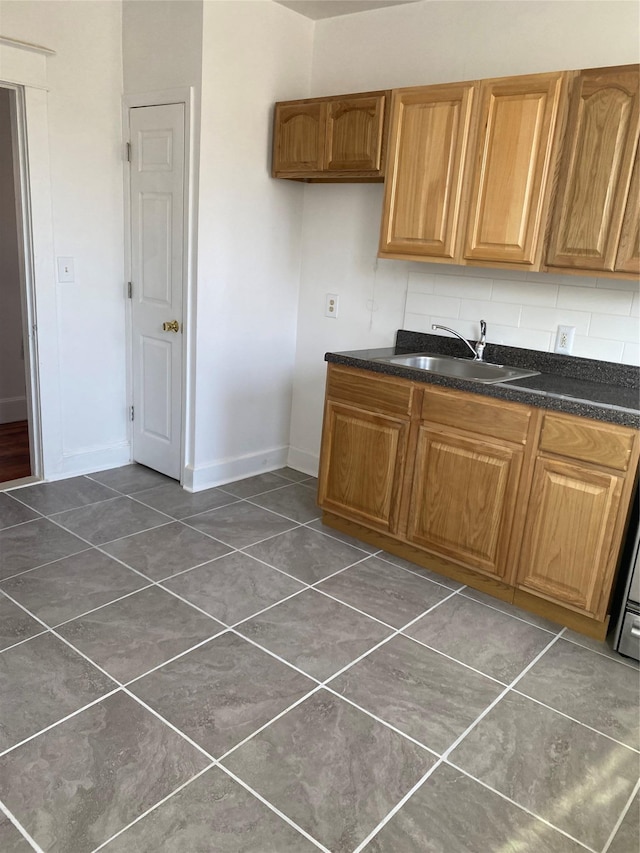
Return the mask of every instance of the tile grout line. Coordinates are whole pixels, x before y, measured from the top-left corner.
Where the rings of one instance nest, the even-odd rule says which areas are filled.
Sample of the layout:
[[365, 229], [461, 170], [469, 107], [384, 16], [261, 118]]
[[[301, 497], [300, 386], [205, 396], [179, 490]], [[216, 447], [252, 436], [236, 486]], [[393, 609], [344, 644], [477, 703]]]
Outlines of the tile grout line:
[[[236, 751], [273, 724], [323, 689], [323, 683], [316, 683], [314, 687], [300, 697], [265, 723], [225, 752], [217, 759], [220, 764]], [[309, 680], [315, 681], [314, 678]]]
[[[242, 546], [242, 548], [246, 548], [254, 546], [270, 540], [283, 533], [289, 532], [303, 525], [297, 522], [291, 522], [292, 526], [284, 530], [273, 533], [261, 539]], [[187, 524], [190, 517], [180, 520], [186, 526], [202, 534], [235, 550], [242, 550], [234, 545], [219, 538], [214, 537], [213, 535], [193, 525]], [[290, 518], [285, 520], [290, 522]], [[235, 507], [235, 504], [230, 505]], [[241, 503], [242, 501], [237, 502]]]
[[408, 733], [403, 731], [374, 713], [368, 710], [347, 696], [338, 692], [329, 684], [323, 683], [320, 687], [335, 697], [345, 702], [349, 705], [358, 710], [377, 722], [420, 748], [436, 758], [440, 759], [440, 753], [420, 741]]
[[4, 801], [0, 800], [0, 813], [3, 813], [11, 823], [32, 848], [37, 853], [46, 853], [37, 843], [3, 802]]
[[640, 756], [640, 748], [633, 747], [602, 731], [574, 717], [569, 714], [554, 707], [520, 690], [512, 688], [513, 693], [533, 702], [538, 705], [556, 713], [565, 718], [623, 747], [635, 753]]
[[[41, 564], [19, 571], [0, 580], [0, 587], [7, 581], [12, 580], [30, 572], [53, 565], [53, 564], [93, 549], [96, 546], [90, 546], [61, 557], [59, 557]], [[81, 539], [80, 541], [84, 542], [86, 541]]]
[[325, 853], [333, 853], [329, 850], [290, 818], [283, 812], [240, 778], [224, 765], [220, 764], [220, 769], [228, 775], [233, 780], [266, 806], [274, 813]]
[[[239, 549], [239, 553], [244, 554], [252, 559], [256, 560], [267, 567], [275, 570], [303, 584], [308, 588], [313, 588], [315, 585], [331, 578], [343, 571], [361, 563], [366, 560], [366, 556], [358, 559], [351, 563], [336, 570], [330, 574], [322, 578], [312, 582], [305, 581], [287, 571], [269, 563], [263, 559], [250, 554], [245, 550], [254, 547], [252, 544], [243, 549]], [[282, 534], [278, 534], [283, 536], [292, 531], [288, 531]]]
[[97, 853], [121, 835], [158, 808], [196, 780], [218, 764], [214, 761], [185, 782], [180, 785], [176, 789], [149, 808], [124, 827], [101, 843], [91, 851]]
[[49, 629], [42, 631], [18, 641], [0, 650], [0, 655], [22, 645], [27, 642], [38, 637], [40, 637], [47, 633]]
[[152, 674], [166, 665], [171, 664], [190, 653], [196, 651], [213, 640], [219, 638], [230, 629], [221, 623], [219, 631], [199, 641], [185, 650], [178, 653], [165, 661], [160, 663], [138, 675], [124, 681], [120, 684], [123, 688], [127, 688], [131, 685]]
[[[215, 761], [214, 758], [171, 723], [163, 718], [158, 712], [148, 706], [127, 688], [126, 683], [121, 682], [69, 641], [53, 629], [48, 629], [50, 633], [97, 669], [117, 686], [114, 689], [92, 701], [41, 730], [32, 734], [28, 738], [0, 753], [0, 758], [30, 740], [51, 729], [67, 719], [77, 715], [91, 706], [116, 693], [120, 690], [124, 692], [142, 706], [146, 708], [155, 716], [201, 752], [210, 760]], [[203, 644], [214, 638], [210, 637], [199, 644]], [[16, 601], [17, 606], [23, 607]]]
[[469, 587], [465, 585], [458, 593], [468, 600], [511, 618], [542, 631], [553, 635], [559, 633], [563, 626], [560, 625], [554, 630], [537, 625], [523, 617], [508, 612], [494, 605], [479, 600], [470, 595], [465, 594], [464, 590], [469, 589]]
[[[216, 510], [226, 508], [233, 505], [241, 500], [230, 495], [227, 496], [233, 499], [225, 503], [196, 512], [190, 513], [183, 518], [194, 518]], [[143, 491], [134, 495], [129, 497], [137, 503], [146, 508], [153, 510], [157, 512], [161, 512], [169, 516], [176, 521], [180, 521], [183, 520], [173, 516], [167, 511], [158, 509], [152, 505], [144, 502], [138, 495], [142, 495]]]
[[632, 792], [621, 812], [601, 852], [602, 853], [607, 853], [625, 818], [629, 812], [634, 799], [640, 790], [640, 778], [636, 783]]
[[[469, 600], [500, 613], [511, 618], [537, 628], [548, 633], [554, 634], [561, 630], [562, 626], [558, 624], [558, 628], [555, 631], [549, 628], [545, 628], [530, 621], [525, 618], [501, 609], [491, 604], [479, 600], [468, 594], [465, 594], [465, 590], [474, 589], [465, 584], [454, 591]], [[399, 565], [378, 554], [378, 559], [415, 576], [422, 577], [421, 573], [404, 566]], [[440, 583], [430, 578], [422, 578], [430, 581], [435, 584], [448, 588], [445, 583]], [[433, 571], [426, 568], [425, 571]], [[383, 551], [380, 553], [387, 553]]]
[[75, 710], [57, 719], [52, 723], [46, 726], [0, 752], [0, 758], [3, 758], [19, 748], [24, 746], [31, 741], [55, 728], [60, 724], [64, 723], [119, 692], [123, 688], [120, 684], [116, 682], [116, 686], [112, 689]]
[[448, 759], [443, 763], [460, 773], [515, 807], [526, 814], [576, 843], [590, 853], [598, 853], [600, 852], [576, 838], [566, 831], [551, 823], [548, 819], [536, 814], [530, 809], [524, 806], [497, 789], [485, 782]]
[[[600, 734], [613, 740], [617, 743], [621, 743], [617, 741], [616, 741], [603, 733], [598, 731], [597, 729], [593, 729], [589, 726], [587, 726], [584, 724], [580, 723], [580, 721], [575, 720], [567, 715], [563, 714], [555, 709], [550, 707], [551, 706], [547, 706], [543, 703], [538, 700], [533, 699], [533, 697], [529, 697], [525, 694], [519, 693], [521, 692], [516, 690], [515, 691], [514, 686], [526, 673], [537, 661], [542, 655], [546, 653], [551, 646], [552, 645], [559, 639], [564, 632], [564, 629], [562, 629], [559, 634], [556, 635], [546, 648], [542, 650], [538, 656], [532, 661], [530, 663], [517, 677], [517, 678], [512, 681], [503, 692], [497, 699], [493, 704], [493, 705], [488, 707], [474, 722], [468, 730], [464, 733], [463, 734], [460, 739], [450, 746], [446, 753], [447, 756], [458, 744], [461, 738], [465, 736], [468, 732], [472, 728], [484, 717], [486, 713], [488, 713], [503, 696], [512, 689], [514, 693], [525, 696], [527, 699], [531, 699], [538, 704], [542, 705], [552, 711], [556, 713], [560, 713], [563, 716], [565, 716], [577, 723], [584, 726], [598, 734]], [[326, 687], [329, 681], [330, 681], [335, 678], [337, 678], [340, 673], [345, 670], [340, 670], [340, 671], [336, 673], [324, 682], [318, 684], [310, 693], [303, 697], [296, 703], [290, 708], [295, 707], [296, 704], [299, 704], [307, 698], [312, 695], [323, 687]], [[431, 774], [435, 768], [435, 766], [439, 766], [444, 760], [446, 762], [445, 754], [444, 753], [441, 759], [440, 759], [434, 767], [430, 769], [429, 774], [426, 775], [422, 781], [419, 782], [414, 788], [410, 794], [405, 797], [401, 804], [403, 804], [410, 797], [412, 792], [416, 790], [417, 790], [418, 786], [419, 788], [423, 782], [427, 777], [427, 776]], [[628, 811], [628, 808], [633, 798], [633, 794], [629, 800], [618, 821], [618, 823], [615, 828], [614, 826], [614, 831], [611, 836], [608, 842], [607, 843], [607, 847], [608, 847], [620, 823], [621, 823], [625, 813]], [[412, 623], [408, 623], [408, 625], [406, 625], [402, 628], [401, 629], [397, 629], [393, 628], [394, 633], [387, 638], [379, 644], [377, 645], [381, 645], [387, 642], [395, 636], [398, 636], [404, 630]], [[349, 667], [354, 665], [359, 660], [365, 657], [373, 651], [374, 651], [376, 647], [374, 647], [364, 654], [364, 655], [347, 665], [344, 669], [348, 669]], [[355, 706], [353, 707], [359, 708], [359, 706], [349, 700], [346, 700], [346, 697], [341, 697], [339, 693], [338, 695], [332, 688], [328, 687], [327, 687], [328, 691], [337, 696], [343, 699], [353, 705]], [[359, 560], [355, 563], [350, 565], [357, 565], [357, 564], [362, 562], [368, 558], [369, 557], [375, 555], [365, 552], [364, 551], [365, 556], [364, 556]], [[263, 727], [255, 732], [242, 742], [243, 743], [250, 739], [257, 734], [258, 731], [260, 731], [267, 726], [270, 725], [273, 720], [272, 720], [267, 723], [265, 727]], [[421, 614], [413, 620], [412, 621], [416, 621], [424, 616], [430, 610], [434, 608], [430, 608], [430, 609]], [[442, 601], [444, 601], [456, 594], [462, 591], [462, 590], [458, 589], [460, 590], [454, 590], [450, 596], [446, 596], [448, 597]], [[313, 585], [306, 585], [301, 590], [294, 594], [298, 594], [306, 589], [311, 588], [313, 588]], [[334, 573], [334, 574], [338, 574], [346, 570], [346, 569], [351, 567], [352, 566], [348, 566], [341, 569]], [[102, 701], [102, 699], [106, 698], [106, 696], [103, 696], [91, 703], [89, 704], [94, 704], [97, 702]], [[149, 586], [154, 585], [158, 585], [159, 587], [162, 582], [158, 582], [152, 581], [149, 585]], [[286, 710], [276, 717], [275, 716], [274, 720], [286, 713], [291, 709], [286, 709]], [[93, 665], [95, 666], [95, 663], [89, 658], [84, 655], [81, 655], [84, 657]], [[29, 611], [17, 602], [13, 602], [15, 603], [28, 613], [29, 613]], [[214, 638], [212, 637], [206, 640], [202, 641], [202, 643], [197, 645], [201, 645], [209, 641]], [[277, 604], [282, 602], [277, 602], [272, 605], [268, 606], [270, 607], [264, 609], [271, 609], [271, 607], [277, 606]], [[377, 833], [381, 827], [380, 825], [379, 827], [374, 830], [374, 832], [371, 837]], [[561, 833], [567, 835], [562, 830], [558, 830], [558, 828], [556, 827], [552, 827]], [[303, 672], [302, 670], [299, 670], [299, 672], [309, 678], [308, 674]], [[164, 722], [167, 722], [158, 714], [156, 714], [157, 717]], [[177, 729], [175, 729], [177, 733], [183, 736], [184, 738], [184, 734]], [[78, 713], [84, 709], [79, 709], [78, 711], [74, 712], [75, 713], [69, 716], [73, 716]], [[288, 665], [288, 666], [292, 666], [288, 662], [283, 660], [284, 659], [280, 659], [284, 663]], [[269, 566], [269, 564], [265, 563], [265, 565], [276, 570], [279, 570], [275, 567]], [[69, 645], [76, 651], [78, 651], [72, 644], [68, 643], [66, 644]], [[328, 578], [324, 578], [324, 579], [314, 582], [317, 584], [322, 582], [322, 580], [326, 580]], [[92, 545], [90, 546], [99, 550], [101, 546], [94, 546]], [[368, 614], [363, 614], [369, 618], [375, 619], [375, 617], [372, 617]], [[403, 733], [398, 730], [393, 730], [398, 732], [405, 737], [407, 737], [407, 735], [403, 735]], [[633, 748], [629, 747], [625, 744], [619, 744], [621, 745], [633, 750]], [[106, 695], [113, 695], [113, 693], [117, 692], [117, 689], [108, 694]], [[273, 537], [267, 537], [268, 539], [273, 538], [278, 535], [281, 535], [280, 534], [276, 534], [275, 533]], [[346, 602], [342, 602], [338, 600], [340, 599], [335, 599], [335, 600], [344, 605], [346, 604], [344, 603]], [[495, 792], [497, 793], [505, 799], [509, 799], [504, 797], [505, 796], [499, 793], [501, 792]], [[52, 563], [65, 558], [64, 557], [62, 558], [58, 558], [58, 560], [52, 561], [50, 562]], [[221, 559], [219, 558], [214, 558], [214, 560], [208, 561], [205, 562], [213, 562], [218, 559]], [[515, 804], [518, 808], [523, 809], [523, 807], [518, 805], [517, 803]], [[313, 522], [308, 522], [308, 523], [298, 526], [305, 526]], [[8, 595], [7, 596], [8, 599], [13, 601], [12, 597]], [[602, 654], [595, 650], [589, 649], [589, 651], [596, 651], [597, 654]], [[304, 582], [299, 581], [301, 580], [297, 578], [293, 578], [299, 582], [304, 583]], [[158, 666], [162, 666], [169, 662], [170, 661], [167, 661], [162, 664]], [[105, 672], [105, 673], [109, 678], [113, 678], [109, 674]], [[409, 573], [418, 575], [419, 576], [417, 572], [409, 572]], [[443, 602], [439, 602], [433, 607], [436, 607]], [[323, 535], [327, 535], [329, 534], [323, 534], [323, 532], [321, 531], [317, 531], [315, 532], [319, 532]], [[374, 719], [379, 719], [374, 716], [375, 715], [370, 714], [370, 716], [374, 717]], [[174, 794], [170, 794], [169, 797], [165, 798], [165, 800], [171, 797]], [[187, 652], [181, 653], [180, 657], [184, 654], [188, 653], [188, 649]], [[124, 692], [129, 694], [128, 691], [123, 688]], [[480, 781], [481, 780], [475, 780], [477, 781], [481, 784], [485, 784]], [[396, 566], [396, 568], [400, 568], [402, 569], [404, 567], [398, 566]], [[248, 786], [244, 785], [248, 790], [251, 790]], [[428, 648], [431, 648], [425, 645], [427, 644], [425, 644], [421, 643], [419, 644], [424, 645]], [[612, 659], [607, 656], [608, 655], [601, 655], [605, 657]], [[480, 673], [481, 675], [485, 675], [485, 677], [487, 677], [485, 673]], [[130, 567], [125, 564], [124, 564], [127, 568], [131, 569]], [[332, 598], [333, 597], [324, 593], [328, 597]], [[138, 573], [143, 577], [145, 577], [142, 573]], [[58, 638], [64, 641], [64, 638], [60, 637]], [[544, 822], [546, 822], [541, 818], [537, 818]], [[361, 849], [362, 845], [360, 845], [357, 849]], [[187, 569], [189, 570], [185, 570], [186, 573], [192, 569]], [[164, 579], [165, 582], [171, 578], [166, 578], [168, 579]], [[102, 847], [107, 842], [105, 842], [100, 846]], [[33, 568], [41, 568], [41, 566], [38, 566]], [[541, 628], [540, 630], [549, 630], [547, 629]], [[180, 522], [180, 520], [176, 518], [176, 521]], [[57, 636], [54, 631], [52, 631], [53, 634]], [[618, 662], [613, 659], [613, 663]], [[137, 702], [138, 701], [137, 697], [132, 697], [135, 698]], [[238, 744], [234, 749], [238, 747], [238, 746], [242, 744]], [[335, 541], [340, 541], [342, 540], [335, 539]], [[257, 647], [262, 648], [258, 644], [254, 644], [259, 646]], [[391, 816], [387, 816], [387, 821], [390, 817]], [[235, 548], [236, 552], [240, 550]], [[580, 645], [579, 643], [575, 643], [575, 645]], [[394, 727], [389, 726], [386, 724], [388, 727], [392, 728]], [[396, 564], [390, 563], [390, 565], [394, 565]], [[482, 602], [476, 602], [482, 604], [484, 603]], [[512, 615], [508, 613], [504, 615]], [[37, 734], [32, 737], [38, 736], [36, 735], [40, 733], [36, 733]], [[32, 571], [32, 569], [28, 570], [25, 571]], [[148, 586], [143, 588], [144, 589], [148, 588]], [[498, 608], [491, 608], [494, 609], [498, 610]], [[522, 621], [526, 622], [526, 620], [519, 620]], [[336, 537], [331, 537], [329, 536], [329, 538], [334, 538]], [[182, 572], [178, 574], [182, 574], [185, 572]], [[519, 617], [512, 617], [517, 619]], [[235, 624], [241, 624], [241, 622], [237, 623]], [[219, 633], [224, 633], [224, 630], [221, 632]], [[242, 638], [246, 640], [249, 638]], [[278, 656], [272, 655], [276, 658]], [[12, 749], [16, 748], [15, 747], [15, 746], [11, 748]], [[551, 824], [549, 824], [549, 826], [554, 826]], [[246, 547], [252, 547], [250, 546], [243, 546]], [[199, 564], [201, 565], [205, 565], [204, 562], [203, 564]], [[206, 614], [206, 615], [211, 616], [210, 614]], [[139, 678], [143, 677], [144, 676], [139, 676]], [[152, 808], [154, 808], [159, 804], [155, 804], [157, 805]], [[282, 573], [286, 574], [288, 573], [284, 572]], [[333, 575], [329, 576], [327, 577], [332, 577]], [[189, 604], [191, 603], [189, 602], [185, 602]], [[355, 610], [357, 608], [351, 608]], [[504, 611], [500, 611], [498, 612], [503, 612], [504, 614]], [[538, 626], [534, 626], [538, 628], [540, 627]], [[36, 636], [41, 636], [41, 634], [40, 634]], [[16, 644], [14, 645], [19, 645], [20, 643]], [[452, 660], [456, 660], [453, 657]], [[383, 721], [379, 721], [383, 723], [385, 722]], [[52, 725], [57, 725], [57, 723], [56, 723]], [[451, 764], [451, 766], [456, 766], [452, 764]], [[464, 773], [466, 771], [460, 771]], [[48, 564], [42, 564], [45, 565], [50, 565]], [[413, 638], [407, 638], [410, 639], [415, 639]], [[248, 617], [249, 619], [253, 617]], [[462, 663], [457, 661], [456, 661], [458, 663]], [[370, 713], [368, 712], [364, 711], [366, 712], [364, 713]], [[486, 786], [484, 787], [490, 787], [488, 786], [484, 785]], [[577, 842], [581, 844], [583, 843], [579, 842]], [[259, 544], [257, 543], [252, 543], [255, 544]], [[223, 556], [227, 556], [225, 555], [220, 555]], [[246, 620], [241, 620], [244, 621], [248, 621]], [[526, 623], [529, 624], [533, 624], [531, 623]], [[27, 638], [30, 639], [34, 639], [32, 638]], [[27, 642], [25, 641], [20, 641], [23, 642]], [[435, 651], [439, 651], [437, 650], [432, 650]], [[467, 775], [471, 775], [469, 774], [464, 774]], [[74, 534], [72, 535], [76, 535], [78, 534]], [[132, 534], [130, 535], [134, 535], [136, 534]], [[262, 540], [260, 541], [264, 541], [266, 540]], [[78, 553], [82, 553], [84, 552], [80, 552]], [[74, 555], [70, 555], [68, 556], [72, 556]], [[191, 568], [195, 568], [197, 567], [193, 567]], [[133, 569], [132, 569], [134, 571], [137, 571]], [[138, 590], [136, 591], [140, 591], [142, 590]], [[127, 597], [129, 596], [125, 596], [123, 597]], [[258, 612], [262, 612], [264, 611], [260, 611]], [[419, 642], [421, 641], [417, 641], [415, 642]], [[581, 648], [585, 648], [587, 647], [583, 647]], [[632, 668], [634, 667], [630, 667], [628, 668]], [[366, 709], [362, 709], [360, 710], [364, 710]], [[420, 743], [418, 742], [416, 741], [416, 743]], [[473, 778], [475, 777], [471, 777], [469, 778]], [[494, 790], [492, 789], [490, 788], [490, 790]], [[534, 815], [534, 817], [538, 817], [536, 816]], [[367, 839], [365, 839], [366, 843]], [[592, 848], [588, 848], [586, 849], [590, 849]], [[65, 529], [66, 531], [66, 528], [62, 528]], [[268, 650], [264, 650], [267, 651], [268, 653]], [[101, 669], [100, 667], [97, 668]], [[152, 712], [152, 709], [148, 709], [151, 710]], [[570, 837], [571, 839], [571, 836], [567, 836]], [[41, 624], [43, 624], [42, 621]], [[386, 819], [385, 822], [387, 822]], [[38, 519], [33, 519], [36, 520]], [[159, 525], [162, 526], [164, 525]], [[185, 525], [188, 526], [190, 525]], [[153, 529], [155, 528], [150, 528]], [[314, 528], [309, 528], [312, 529]], [[72, 531], [67, 531], [70, 532]], [[144, 531], [139, 531], [142, 532]], [[282, 531], [285, 532], [287, 531]], [[80, 538], [82, 537], [77, 537]], [[231, 547], [233, 546], [228, 546]], [[112, 555], [107, 555], [110, 556]], [[252, 555], [247, 555], [250, 556]], [[256, 559], [258, 558], [253, 558]], [[389, 561], [384, 561], [387, 562]], [[487, 606], [489, 605], [484, 605]], [[195, 608], [198, 609], [200, 608]], [[363, 611], [358, 611], [361, 612]], [[253, 614], [256, 615], [258, 614]], [[77, 618], [79, 617], [74, 617]], [[40, 621], [42, 620], [37, 620]], [[378, 621], [380, 620], [375, 620]], [[63, 624], [65, 623], [60, 623]], [[215, 635], [218, 636], [220, 635]], [[88, 707], [90, 706], [85, 706]], [[57, 721], [60, 722], [62, 721]], [[230, 775], [232, 774], [227, 774]], [[189, 783], [184, 783], [187, 784]], [[636, 788], [637, 790], [637, 785]], [[321, 848], [324, 849], [326, 848]], [[605, 850], [607, 849], [606, 847]]]
[[120, 685], [121, 691], [139, 705], [150, 713], [171, 730], [178, 735], [201, 754], [211, 762], [217, 763], [215, 757], [204, 748], [198, 744], [188, 735], [150, 706], [142, 699], [128, 689], [127, 685]]
[[422, 786], [426, 782], [442, 763], [441, 757], [428, 770], [413, 786], [396, 804], [369, 834], [354, 848], [353, 853], [361, 853], [369, 843], [384, 827], [406, 803]]
[[[26, 613], [39, 621], [47, 629], [32, 637], [27, 638], [0, 652], [6, 651], [44, 634], [50, 632], [55, 636], [67, 643], [72, 649], [80, 654], [90, 663], [95, 666], [111, 679], [122, 686], [134, 683], [151, 674], [166, 665], [172, 663], [213, 640], [223, 634], [228, 630], [233, 630], [238, 626], [243, 624], [258, 615], [269, 610], [309, 589], [314, 589], [315, 586], [307, 585], [286, 598], [276, 602], [244, 619], [230, 625], [223, 622], [176, 593], [162, 586], [163, 581], [156, 581], [150, 580], [150, 583], [141, 588], [102, 605], [49, 628], [37, 615], [11, 597], [7, 592], [2, 591], [5, 596], [15, 604], [19, 605]], [[127, 681], [121, 683], [105, 670], [104, 670], [91, 658], [83, 653], [74, 645], [61, 636], [56, 633], [56, 629], [85, 616], [104, 608], [152, 587], [156, 586], [170, 594], [174, 597], [216, 622], [220, 623], [221, 629], [215, 633], [154, 667], [135, 677]], [[462, 666], [477, 674], [501, 685], [505, 683], [441, 651], [430, 646], [422, 641], [404, 634], [405, 630], [443, 603], [461, 592], [461, 590], [452, 590], [450, 594], [439, 602], [432, 606], [399, 629], [372, 616], [340, 600], [321, 590], [317, 590], [327, 597], [345, 606], [349, 607], [360, 614], [377, 622], [391, 629], [393, 633], [336, 672], [324, 681], [319, 683], [323, 686], [327, 685], [333, 680], [369, 655], [394, 638], [398, 636], [402, 636], [457, 664]], [[515, 693], [533, 701], [542, 706], [569, 719], [573, 722], [586, 728], [634, 752], [639, 751], [605, 733], [598, 730], [536, 699], [514, 689]], [[263, 651], [271, 655], [281, 662], [294, 669], [301, 674], [316, 681], [317, 679], [300, 669], [290, 662], [256, 642], [242, 634], [237, 634], [243, 639], [250, 642]], [[318, 584], [329, 578], [341, 573], [353, 566], [348, 566], [338, 570], [332, 575], [314, 583]], [[376, 719], [379, 719], [365, 709], [353, 702], [350, 703]], [[127, 568], [146, 579], [146, 576], [124, 563], [121, 563]], [[357, 565], [367, 559], [366, 557], [351, 565]], [[92, 546], [98, 551], [101, 546]], [[418, 744], [426, 749], [430, 749], [423, 744]], [[213, 562], [220, 557], [208, 562]], [[331, 693], [336, 693], [332, 688]], [[397, 731], [393, 726], [389, 727]], [[186, 573], [191, 570], [185, 570]], [[426, 577], [422, 580], [428, 580]], [[520, 673], [521, 677], [524, 673]], [[411, 740], [411, 736], [407, 736]]]
[[410, 797], [443, 762], [447, 762], [449, 756], [482, 719], [489, 714], [509, 692], [511, 688], [557, 641], [560, 635], [556, 635], [550, 642], [508, 686], [492, 701], [452, 743], [442, 754], [430, 772], [393, 808], [352, 853], [360, 853], [366, 844], [378, 834]]
[[302, 526], [306, 527], [311, 530], [342, 544], [362, 551], [370, 557], [375, 556], [383, 552], [379, 550], [372, 552], [367, 551], [363, 548], [339, 538], [324, 530], [319, 530], [311, 526], [319, 520], [322, 525], [322, 517], [320, 517], [304, 523]]
[[[432, 574], [438, 574], [438, 573], [425, 567], [423, 572], [419, 571], [421, 567], [417, 567], [418, 571], [407, 567], [399, 565], [391, 560], [387, 559], [384, 555], [388, 553], [382, 550], [375, 555], [379, 560], [388, 564], [409, 574], [428, 580], [433, 583], [446, 588], [451, 589], [456, 592], [460, 592], [468, 586], [464, 584], [454, 589], [443, 582], [441, 582], [434, 580], [430, 577], [425, 577], [424, 572], [428, 572]], [[442, 577], [455, 583], [462, 583], [448, 578], [443, 575]]]
[[640, 675], [640, 669], [637, 663], [633, 663], [621, 654], [617, 653], [615, 657], [593, 648], [586, 646], [571, 638], [563, 636], [563, 640], [584, 650], [589, 651], [614, 663], [618, 663], [625, 666]]

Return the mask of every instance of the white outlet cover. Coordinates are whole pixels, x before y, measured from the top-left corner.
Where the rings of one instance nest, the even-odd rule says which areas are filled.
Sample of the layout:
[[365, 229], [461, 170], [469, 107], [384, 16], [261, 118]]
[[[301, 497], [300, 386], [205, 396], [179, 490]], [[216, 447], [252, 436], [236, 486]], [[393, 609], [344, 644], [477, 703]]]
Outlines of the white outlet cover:
[[576, 327], [567, 325], [558, 325], [554, 350], [555, 353], [568, 355], [572, 352]]

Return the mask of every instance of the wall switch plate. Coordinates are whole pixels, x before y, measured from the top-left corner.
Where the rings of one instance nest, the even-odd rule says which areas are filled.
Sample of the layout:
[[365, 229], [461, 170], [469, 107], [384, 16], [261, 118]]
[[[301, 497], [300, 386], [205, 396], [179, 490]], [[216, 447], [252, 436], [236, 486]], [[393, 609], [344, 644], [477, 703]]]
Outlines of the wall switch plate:
[[57, 279], [59, 283], [74, 282], [74, 257], [57, 257]]
[[572, 352], [575, 333], [576, 329], [574, 326], [562, 325], [558, 325], [554, 350], [555, 353], [568, 355]]
[[338, 312], [338, 294], [326, 293], [325, 310], [325, 317], [332, 318], [337, 318]]

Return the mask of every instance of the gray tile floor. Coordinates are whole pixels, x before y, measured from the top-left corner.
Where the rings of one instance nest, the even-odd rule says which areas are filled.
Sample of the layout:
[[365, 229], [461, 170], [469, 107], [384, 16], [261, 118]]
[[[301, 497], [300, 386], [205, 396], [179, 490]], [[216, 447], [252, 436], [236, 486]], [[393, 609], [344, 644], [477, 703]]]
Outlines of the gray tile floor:
[[308, 851], [387, 853], [579, 853], [636, 853], [639, 849], [639, 688], [637, 667], [605, 647], [324, 527], [318, 519], [314, 480], [287, 468], [193, 495], [155, 472], [133, 465], [92, 475], [0, 493], [0, 839], [1, 853], [29, 851], [136, 853], [304, 853]]

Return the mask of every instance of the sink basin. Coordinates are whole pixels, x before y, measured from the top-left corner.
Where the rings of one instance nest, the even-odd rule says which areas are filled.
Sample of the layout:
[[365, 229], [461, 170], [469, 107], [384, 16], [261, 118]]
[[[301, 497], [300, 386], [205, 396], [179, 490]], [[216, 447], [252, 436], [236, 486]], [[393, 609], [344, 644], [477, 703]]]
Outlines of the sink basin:
[[423, 354], [409, 354], [377, 359], [377, 361], [391, 363], [396, 365], [424, 370], [435, 374], [487, 384], [505, 382], [526, 377], [538, 375], [538, 371], [529, 370], [484, 362], [446, 356]]

